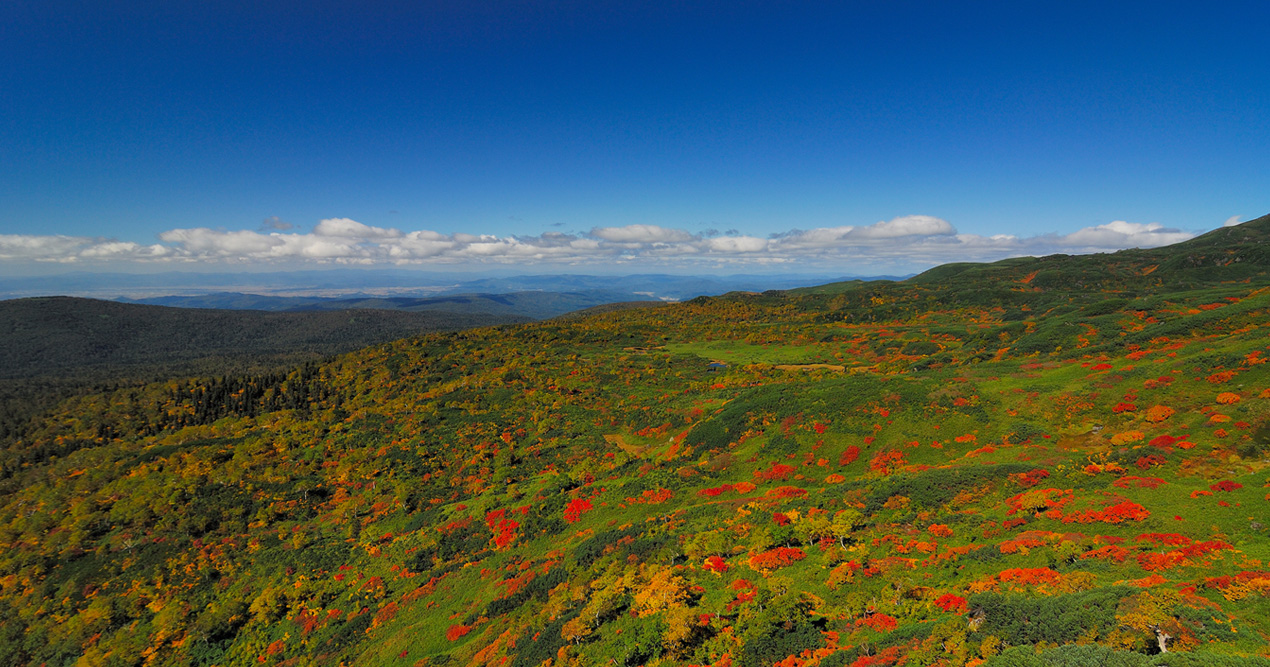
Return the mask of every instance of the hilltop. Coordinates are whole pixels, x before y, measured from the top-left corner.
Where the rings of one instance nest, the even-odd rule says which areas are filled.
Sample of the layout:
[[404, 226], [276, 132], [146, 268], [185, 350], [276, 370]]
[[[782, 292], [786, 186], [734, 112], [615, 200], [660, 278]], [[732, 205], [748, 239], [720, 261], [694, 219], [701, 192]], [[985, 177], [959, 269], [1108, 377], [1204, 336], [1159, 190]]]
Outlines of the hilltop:
[[940, 267], [907, 281], [849, 282], [790, 292], [736, 293], [649, 308], [624, 308], [547, 321], [412, 336], [281, 373], [175, 380], [71, 399], [6, 442], [0, 468], [0, 663], [204, 665], [693, 665], [734, 666], [1023, 665], [1270, 665], [1270, 345], [1264, 328], [1270, 319], [1270, 216], [1166, 248]]

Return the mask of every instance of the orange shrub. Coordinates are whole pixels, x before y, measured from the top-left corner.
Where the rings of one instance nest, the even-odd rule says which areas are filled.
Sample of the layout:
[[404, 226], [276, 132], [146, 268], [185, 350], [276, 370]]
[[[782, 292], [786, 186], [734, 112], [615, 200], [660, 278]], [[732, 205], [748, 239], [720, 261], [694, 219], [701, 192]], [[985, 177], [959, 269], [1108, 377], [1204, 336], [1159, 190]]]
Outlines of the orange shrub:
[[885, 475], [889, 475], [897, 468], [908, 463], [902, 452], [895, 450], [883, 450], [874, 455], [870, 463], [870, 468], [876, 472]]
[[778, 547], [749, 557], [748, 564], [752, 570], [761, 572], [772, 570], [787, 566], [804, 559], [806, 555], [804, 551], [798, 548]]
[[1230, 381], [1236, 375], [1235, 371], [1221, 371], [1207, 376], [1206, 381], [1213, 384], [1221, 384]]
[[894, 618], [882, 613], [875, 613], [860, 619], [857, 619], [855, 623], [856, 627], [867, 626], [879, 632], [888, 632], [895, 629], [898, 624]]
[[447, 629], [445, 637], [449, 641], [455, 641], [469, 633], [473, 627], [461, 624], [454, 624]]
[[1175, 414], [1174, 410], [1166, 406], [1157, 405], [1147, 409], [1145, 416], [1146, 421], [1153, 423], [1158, 423], [1163, 421]]
[[1223, 392], [1218, 394], [1215, 400], [1218, 404], [1228, 405], [1240, 402], [1241, 398], [1238, 394], [1231, 392]]
[[1111, 439], [1111, 443], [1114, 445], [1122, 445], [1142, 440], [1144, 438], [1144, 434], [1140, 431], [1133, 430], [1116, 434]]

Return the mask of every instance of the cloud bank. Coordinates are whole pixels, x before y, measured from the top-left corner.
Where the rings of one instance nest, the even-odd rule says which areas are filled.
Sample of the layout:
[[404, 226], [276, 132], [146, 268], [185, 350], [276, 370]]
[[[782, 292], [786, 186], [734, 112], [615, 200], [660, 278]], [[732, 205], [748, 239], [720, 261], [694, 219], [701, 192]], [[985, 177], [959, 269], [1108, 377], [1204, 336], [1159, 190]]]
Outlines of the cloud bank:
[[961, 234], [947, 221], [933, 216], [911, 215], [867, 225], [788, 230], [765, 238], [736, 234], [723, 236], [645, 224], [594, 228], [580, 235], [551, 232], [533, 237], [403, 230], [371, 226], [346, 218], [324, 219], [306, 234], [275, 226], [272, 230], [174, 229], [159, 233], [160, 243], [148, 245], [106, 238], [53, 235], [0, 235], [0, 261], [81, 264], [158, 263], [408, 265], [626, 265], [652, 268], [678, 266], [830, 267], [843, 270], [908, 271], [954, 261], [991, 261], [1008, 257], [1105, 252], [1134, 247], [1155, 247], [1187, 240], [1194, 234], [1153, 223], [1111, 222], [1064, 234], [1030, 236]]

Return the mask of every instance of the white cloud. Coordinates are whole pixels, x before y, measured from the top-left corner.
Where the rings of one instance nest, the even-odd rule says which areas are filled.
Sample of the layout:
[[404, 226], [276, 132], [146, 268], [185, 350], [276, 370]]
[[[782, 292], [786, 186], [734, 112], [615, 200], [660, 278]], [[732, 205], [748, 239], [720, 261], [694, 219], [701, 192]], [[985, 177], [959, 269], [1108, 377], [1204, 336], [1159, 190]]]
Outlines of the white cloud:
[[1237, 216], [1232, 216], [1225, 221], [1222, 226], [1225, 227], [1229, 227], [1241, 224], [1240, 216], [1236, 215]]
[[402, 232], [398, 230], [369, 226], [347, 218], [322, 219], [315, 228], [313, 234], [320, 236], [328, 236], [364, 239], [397, 238], [402, 236]]
[[732, 237], [718, 237], [709, 239], [704, 242], [705, 247], [711, 252], [726, 253], [756, 253], [766, 250], [769, 245], [769, 240], [748, 236], [734, 236]]
[[191, 262], [246, 264], [355, 264], [435, 265], [460, 264], [644, 265], [651, 267], [731, 267], [783, 265], [858, 273], [878, 272], [905, 273], [952, 261], [991, 261], [1014, 256], [1105, 252], [1132, 247], [1155, 247], [1190, 239], [1192, 234], [1155, 223], [1109, 222], [1067, 233], [1032, 236], [961, 234], [947, 221], [933, 216], [909, 215], [871, 224], [791, 230], [765, 238], [743, 235], [714, 236], [654, 225], [598, 227], [583, 235], [548, 232], [535, 237], [461, 233], [446, 234], [429, 230], [406, 231], [371, 226], [346, 218], [324, 219], [307, 234], [288, 230], [261, 231], [196, 228], [167, 230], [159, 235], [160, 244], [145, 245], [114, 239], [52, 235], [0, 235], [0, 262], [155, 263]]
[[1071, 248], [1070, 252], [1094, 252], [1111, 249], [1156, 247], [1184, 241], [1192, 237], [1192, 234], [1174, 229], [1165, 228], [1158, 223], [1141, 224], [1122, 221], [1114, 221], [1106, 224], [1082, 229], [1060, 238], [1060, 245]]
[[608, 241], [619, 243], [682, 243], [694, 240], [695, 236], [683, 230], [668, 229], [654, 225], [633, 224], [622, 227], [612, 227], [596, 228], [591, 231], [591, 236]]
[[949, 222], [936, 217], [921, 215], [909, 215], [895, 218], [889, 221], [881, 221], [867, 227], [852, 229], [848, 235], [855, 238], [870, 239], [889, 239], [914, 236], [933, 236], [952, 235], [957, 232]]

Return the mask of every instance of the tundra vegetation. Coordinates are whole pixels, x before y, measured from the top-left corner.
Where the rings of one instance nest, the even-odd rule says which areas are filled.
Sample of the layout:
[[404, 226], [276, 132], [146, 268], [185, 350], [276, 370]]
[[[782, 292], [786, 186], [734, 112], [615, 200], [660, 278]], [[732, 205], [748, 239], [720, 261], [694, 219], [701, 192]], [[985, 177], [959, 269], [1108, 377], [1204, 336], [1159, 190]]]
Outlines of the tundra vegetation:
[[906, 282], [842, 283], [808, 290], [703, 298], [670, 306], [402, 339], [280, 373], [179, 379], [70, 398], [36, 417], [6, 440], [0, 464], [0, 665], [680, 665], [740, 666], [1017, 665], [1270, 665], [1270, 251], [1270, 216], [1165, 249], [940, 267]]

